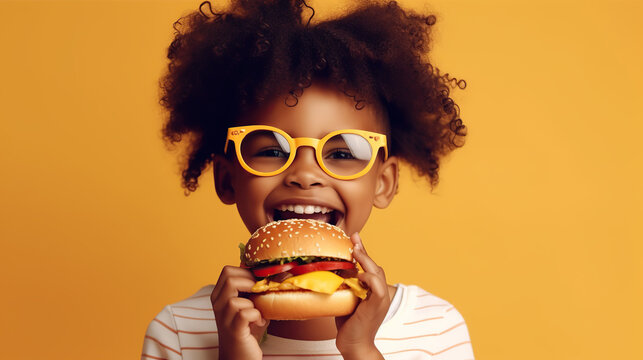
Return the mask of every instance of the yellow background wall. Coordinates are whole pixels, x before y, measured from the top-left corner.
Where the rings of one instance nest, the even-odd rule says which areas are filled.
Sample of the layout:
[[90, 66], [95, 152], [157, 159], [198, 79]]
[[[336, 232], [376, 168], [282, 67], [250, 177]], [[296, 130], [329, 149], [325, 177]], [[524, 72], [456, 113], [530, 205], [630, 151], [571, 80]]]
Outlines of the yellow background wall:
[[[477, 359], [643, 359], [640, 345], [643, 297], [642, 160], [643, 7], [639, 1], [432, 1], [430, 6], [408, 0], [401, 3], [438, 13], [434, 58], [439, 67], [468, 82], [468, 88], [455, 94], [470, 132], [467, 145], [444, 163], [440, 185], [432, 194], [405, 169], [399, 195], [389, 209], [375, 212], [363, 234], [370, 255], [386, 269], [389, 282], [415, 283], [455, 304], [467, 320]], [[165, 66], [164, 52], [172, 37], [172, 21], [198, 6], [198, 1], [80, 1], [0, 2], [0, 239], [1, 298], [0, 359], [95, 359], [138, 358], [146, 325], [164, 305], [185, 298], [206, 284], [215, 282], [221, 267], [237, 260], [237, 244], [248, 236], [234, 208], [219, 204], [207, 174], [198, 193], [184, 198], [179, 182], [176, 154], [166, 152], [160, 138], [161, 110], [158, 104], [157, 82]], [[315, 1], [319, 17], [338, 2]]]

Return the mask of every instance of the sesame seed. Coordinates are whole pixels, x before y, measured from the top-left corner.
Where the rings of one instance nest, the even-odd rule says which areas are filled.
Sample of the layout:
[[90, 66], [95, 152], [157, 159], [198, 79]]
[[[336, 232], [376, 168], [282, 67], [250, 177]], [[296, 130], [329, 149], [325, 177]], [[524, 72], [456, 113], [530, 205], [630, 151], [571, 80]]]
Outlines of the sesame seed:
[[274, 237], [270, 237], [270, 240], [274, 240]]
[[299, 232], [295, 232], [296, 235], [300, 233]]
[[248, 250], [252, 250], [250, 249], [252, 248], [250, 244], [248, 244]]
[[278, 246], [281, 246], [282, 242], [280, 240], [278, 243]]
[[266, 248], [269, 248], [270, 247], [269, 244], [266, 244]]
[[320, 247], [319, 243], [314, 244], [317, 245], [315, 246], [319, 248]]

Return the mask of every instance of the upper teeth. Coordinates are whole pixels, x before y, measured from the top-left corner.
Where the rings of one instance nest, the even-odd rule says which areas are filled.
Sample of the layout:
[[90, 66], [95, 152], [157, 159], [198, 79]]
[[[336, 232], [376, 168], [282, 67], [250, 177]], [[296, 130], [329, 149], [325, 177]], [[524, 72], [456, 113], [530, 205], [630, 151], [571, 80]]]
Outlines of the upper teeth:
[[305, 205], [282, 205], [278, 210], [285, 211], [290, 211], [294, 212], [298, 214], [307, 214], [320, 213], [325, 214], [334, 210], [326, 207], [321, 206]]

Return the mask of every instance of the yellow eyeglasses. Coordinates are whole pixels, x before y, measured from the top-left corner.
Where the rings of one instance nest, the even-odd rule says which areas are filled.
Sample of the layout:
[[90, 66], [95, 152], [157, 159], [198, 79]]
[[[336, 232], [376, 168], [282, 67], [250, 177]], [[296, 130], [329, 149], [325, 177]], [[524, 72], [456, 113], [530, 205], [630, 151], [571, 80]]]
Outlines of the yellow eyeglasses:
[[374, 163], [380, 148], [384, 148], [385, 159], [389, 158], [385, 135], [364, 130], [346, 129], [332, 132], [320, 139], [303, 137], [293, 138], [284, 131], [275, 127], [260, 125], [229, 127], [224, 152], [227, 152], [229, 141], [234, 143], [237, 157], [239, 162], [244, 169], [250, 173], [259, 176], [271, 176], [281, 173], [291, 165], [295, 158], [297, 149], [302, 146], [309, 146], [315, 149], [316, 160], [320, 167], [329, 175], [340, 180], [349, 180], [357, 178], [367, 173]]

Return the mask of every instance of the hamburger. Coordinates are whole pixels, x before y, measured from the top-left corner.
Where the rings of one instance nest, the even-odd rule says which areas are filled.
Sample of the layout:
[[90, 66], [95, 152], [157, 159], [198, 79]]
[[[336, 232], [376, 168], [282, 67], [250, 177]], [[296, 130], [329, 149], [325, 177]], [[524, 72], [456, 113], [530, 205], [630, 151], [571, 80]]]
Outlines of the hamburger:
[[241, 244], [241, 265], [252, 272], [256, 281], [249, 296], [264, 318], [276, 320], [300, 320], [331, 316], [344, 316], [352, 313], [360, 300], [366, 298], [367, 290], [361, 286], [357, 276], [358, 271], [352, 253], [352, 243], [343, 230], [327, 223], [309, 219], [289, 219], [272, 222], [258, 229], [245, 245]]

